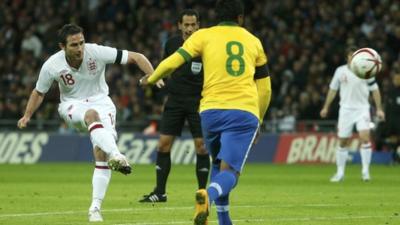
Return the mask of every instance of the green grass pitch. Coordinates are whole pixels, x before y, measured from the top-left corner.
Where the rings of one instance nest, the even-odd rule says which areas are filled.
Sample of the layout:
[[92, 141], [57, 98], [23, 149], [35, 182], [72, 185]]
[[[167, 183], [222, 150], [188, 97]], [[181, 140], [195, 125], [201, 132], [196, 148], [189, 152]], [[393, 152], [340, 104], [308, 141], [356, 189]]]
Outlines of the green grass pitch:
[[[238, 186], [231, 194], [231, 216], [235, 225], [360, 225], [392, 225], [400, 224], [400, 166], [381, 166], [373, 165], [371, 169], [372, 181], [365, 183], [360, 180], [360, 165], [351, 165], [347, 167], [345, 182], [330, 184], [328, 180], [335, 170], [334, 165], [297, 165], [247, 164]], [[0, 165], [0, 225], [52, 225], [87, 224], [87, 212], [91, 199], [91, 178], [94, 167], [88, 163], [45, 163], [33, 165]], [[118, 225], [145, 225], [192, 224], [194, 193], [197, 186], [195, 178], [193, 165], [173, 165], [168, 184], [168, 203], [144, 204], [137, 203], [141, 196], [152, 190], [155, 178], [154, 166], [141, 165], [134, 167], [133, 175], [125, 176], [114, 172], [102, 209], [102, 213], [105, 221], [97, 224]], [[215, 209], [213, 207], [209, 224], [217, 224]]]

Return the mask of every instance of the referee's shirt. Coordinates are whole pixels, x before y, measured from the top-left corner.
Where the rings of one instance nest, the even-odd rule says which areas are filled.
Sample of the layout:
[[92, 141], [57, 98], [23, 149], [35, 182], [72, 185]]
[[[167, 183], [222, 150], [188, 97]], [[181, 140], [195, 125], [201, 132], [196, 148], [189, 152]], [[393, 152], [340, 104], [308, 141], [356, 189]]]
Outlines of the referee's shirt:
[[[184, 64], [171, 74], [170, 78], [167, 81], [167, 88], [168, 94], [176, 95], [184, 97], [185, 96], [198, 96], [200, 99], [203, 83], [203, 66], [200, 57], [191, 59], [193, 60]], [[166, 42], [164, 52], [164, 58], [166, 58], [172, 54], [183, 45], [184, 41], [182, 36], [176, 36], [171, 38]]]

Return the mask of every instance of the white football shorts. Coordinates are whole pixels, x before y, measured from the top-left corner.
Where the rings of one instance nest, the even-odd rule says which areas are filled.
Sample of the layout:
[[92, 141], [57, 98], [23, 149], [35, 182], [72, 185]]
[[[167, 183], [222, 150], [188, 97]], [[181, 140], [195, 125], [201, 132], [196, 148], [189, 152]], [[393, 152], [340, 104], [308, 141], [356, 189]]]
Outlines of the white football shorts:
[[90, 109], [93, 109], [97, 111], [104, 128], [110, 131], [116, 139], [117, 137], [117, 133], [115, 129], [116, 113], [116, 108], [109, 96], [102, 96], [100, 97], [95, 97], [82, 100], [75, 100], [63, 102], [59, 104], [58, 110], [60, 115], [64, 121], [75, 128], [79, 131], [83, 132], [87, 132], [87, 126], [84, 120], [85, 113]]
[[356, 109], [352, 109], [344, 108], [341, 107], [339, 111], [338, 126], [338, 137], [341, 138], [348, 138], [352, 136], [354, 126], [356, 126], [356, 131], [369, 130], [370, 128], [370, 124], [371, 120], [369, 108]]

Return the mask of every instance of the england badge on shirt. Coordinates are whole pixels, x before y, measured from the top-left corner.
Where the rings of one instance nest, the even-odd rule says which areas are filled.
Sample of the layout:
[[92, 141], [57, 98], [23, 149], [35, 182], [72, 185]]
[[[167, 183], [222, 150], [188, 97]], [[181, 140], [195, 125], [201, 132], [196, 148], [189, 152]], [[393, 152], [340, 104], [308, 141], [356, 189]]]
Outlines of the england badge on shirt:
[[191, 69], [192, 73], [196, 75], [200, 73], [202, 68], [202, 63], [198, 62], [192, 62], [191, 65]]
[[90, 75], [96, 75], [97, 69], [97, 65], [95, 60], [91, 58], [89, 58], [89, 60], [87, 62], [87, 67]]

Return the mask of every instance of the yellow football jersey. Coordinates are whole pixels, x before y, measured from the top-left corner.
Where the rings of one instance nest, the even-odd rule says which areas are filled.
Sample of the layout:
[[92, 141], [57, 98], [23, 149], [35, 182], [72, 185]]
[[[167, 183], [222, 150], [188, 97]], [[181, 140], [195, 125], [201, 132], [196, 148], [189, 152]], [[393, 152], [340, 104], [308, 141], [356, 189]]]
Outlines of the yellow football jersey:
[[177, 52], [183, 56], [186, 62], [195, 57], [201, 56], [204, 68], [204, 81], [200, 106], [200, 112], [210, 109], [236, 109], [250, 112], [259, 118], [258, 97], [256, 85], [254, 81], [255, 68], [267, 64], [267, 58], [259, 39], [243, 28], [234, 23], [220, 23], [219, 25], [199, 30], [193, 34], [186, 40], [184, 44]]

